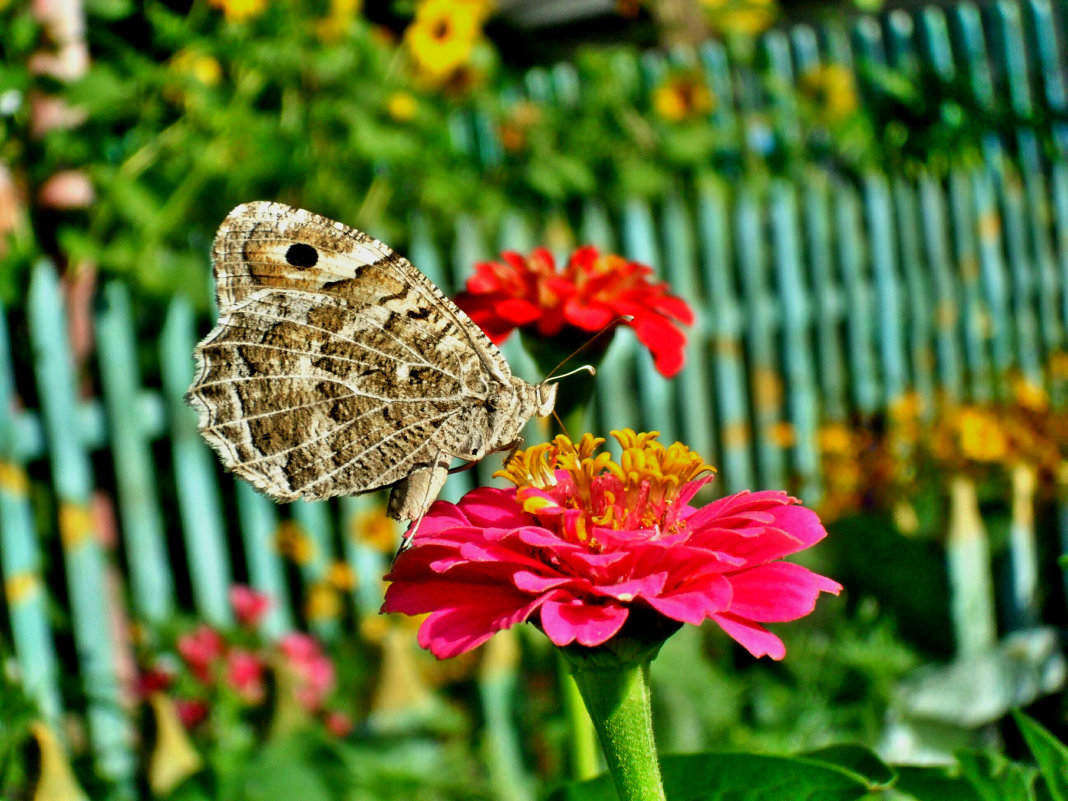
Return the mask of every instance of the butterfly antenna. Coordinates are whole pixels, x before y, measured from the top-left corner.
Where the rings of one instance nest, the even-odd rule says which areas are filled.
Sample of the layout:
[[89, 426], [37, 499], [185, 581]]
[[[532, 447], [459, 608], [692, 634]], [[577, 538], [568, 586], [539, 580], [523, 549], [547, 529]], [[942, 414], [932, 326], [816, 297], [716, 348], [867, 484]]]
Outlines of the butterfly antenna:
[[[543, 382], [548, 382], [562, 366], [588, 347], [600, 337], [620, 323], [631, 322], [634, 318], [630, 315], [620, 315], [611, 320], [577, 348], [557, 364], [546, 376]], [[557, 380], [584, 370], [588, 371], [592, 375], [596, 374], [594, 368], [590, 365], [585, 365], [577, 369], [557, 377]]]

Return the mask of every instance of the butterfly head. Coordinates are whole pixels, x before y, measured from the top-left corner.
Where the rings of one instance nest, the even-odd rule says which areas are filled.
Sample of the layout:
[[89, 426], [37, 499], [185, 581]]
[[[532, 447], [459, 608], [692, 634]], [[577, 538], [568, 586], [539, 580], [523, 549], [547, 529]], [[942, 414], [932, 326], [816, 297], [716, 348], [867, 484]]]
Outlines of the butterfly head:
[[558, 384], [554, 383], [542, 383], [534, 386], [534, 396], [535, 414], [540, 417], [548, 416], [554, 410], [557, 394]]

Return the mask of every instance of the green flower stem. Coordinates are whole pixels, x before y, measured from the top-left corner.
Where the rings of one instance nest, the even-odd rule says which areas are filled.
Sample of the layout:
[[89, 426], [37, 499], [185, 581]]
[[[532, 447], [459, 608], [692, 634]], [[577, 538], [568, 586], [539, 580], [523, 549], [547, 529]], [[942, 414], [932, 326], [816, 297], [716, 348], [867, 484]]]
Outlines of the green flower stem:
[[581, 781], [591, 779], [600, 774], [602, 768], [597, 741], [597, 735], [576, 682], [570, 673], [568, 663], [561, 657], [560, 662], [560, 685], [562, 700], [570, 738], [570, 775], [574, 780]]
[[658, 762], [653, 734], [649, 682], [649, 659], [610, 667], [596, 667], [571, 663], [572, 673], [597, 732], [609, 771], [621, 801], [666, 801]]

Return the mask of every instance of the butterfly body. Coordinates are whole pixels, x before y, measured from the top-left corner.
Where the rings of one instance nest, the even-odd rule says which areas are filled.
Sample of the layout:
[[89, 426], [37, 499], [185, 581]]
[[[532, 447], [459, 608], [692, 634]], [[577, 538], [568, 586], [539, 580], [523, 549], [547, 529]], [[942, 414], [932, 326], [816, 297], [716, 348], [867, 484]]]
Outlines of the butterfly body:
[[195, 350], [197, 369], [187, 397], [199, 414], [199, 428], [227, 467], [279, 501], [357, 494], [395, 484], [389, 512], [402, 519], [418, 518], [439, 492], [452, 458], [475, 462], [489, 453], [510, 447], [529, 418], [552, 412], [556, 385], [532, 385], [514, 376], [499, 350], [428, 278], [385, 245], [363, 233], [314, 214], [280, 204], [259, 202], [236, 207], [221, 225], [212, 250], [220, 321]]

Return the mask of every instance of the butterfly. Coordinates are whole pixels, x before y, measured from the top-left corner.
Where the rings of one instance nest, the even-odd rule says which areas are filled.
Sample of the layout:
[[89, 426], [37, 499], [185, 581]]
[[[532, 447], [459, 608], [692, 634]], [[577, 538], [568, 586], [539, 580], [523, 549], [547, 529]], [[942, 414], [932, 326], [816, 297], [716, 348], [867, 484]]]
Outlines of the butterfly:
[[186, 398], [199, 414], [199, 430], [227, 467], [279, 502], [359, 494], [392, 486], [386, 513], [398, 520], [419, 520], [443, 487], [453, 458], [474, 463], [492, 452], [512, 449], [529, 418], [553, 412], [557, 384], [530, 384], [513, 375], [503, 355], [475, 323], [410, 262], [371, 236], [316, 214], [279, 203], [253, 202], [237, 206], [223, 221], [214, 240], [212, 256], [219, 320], [195, 350], [196, 371]]

